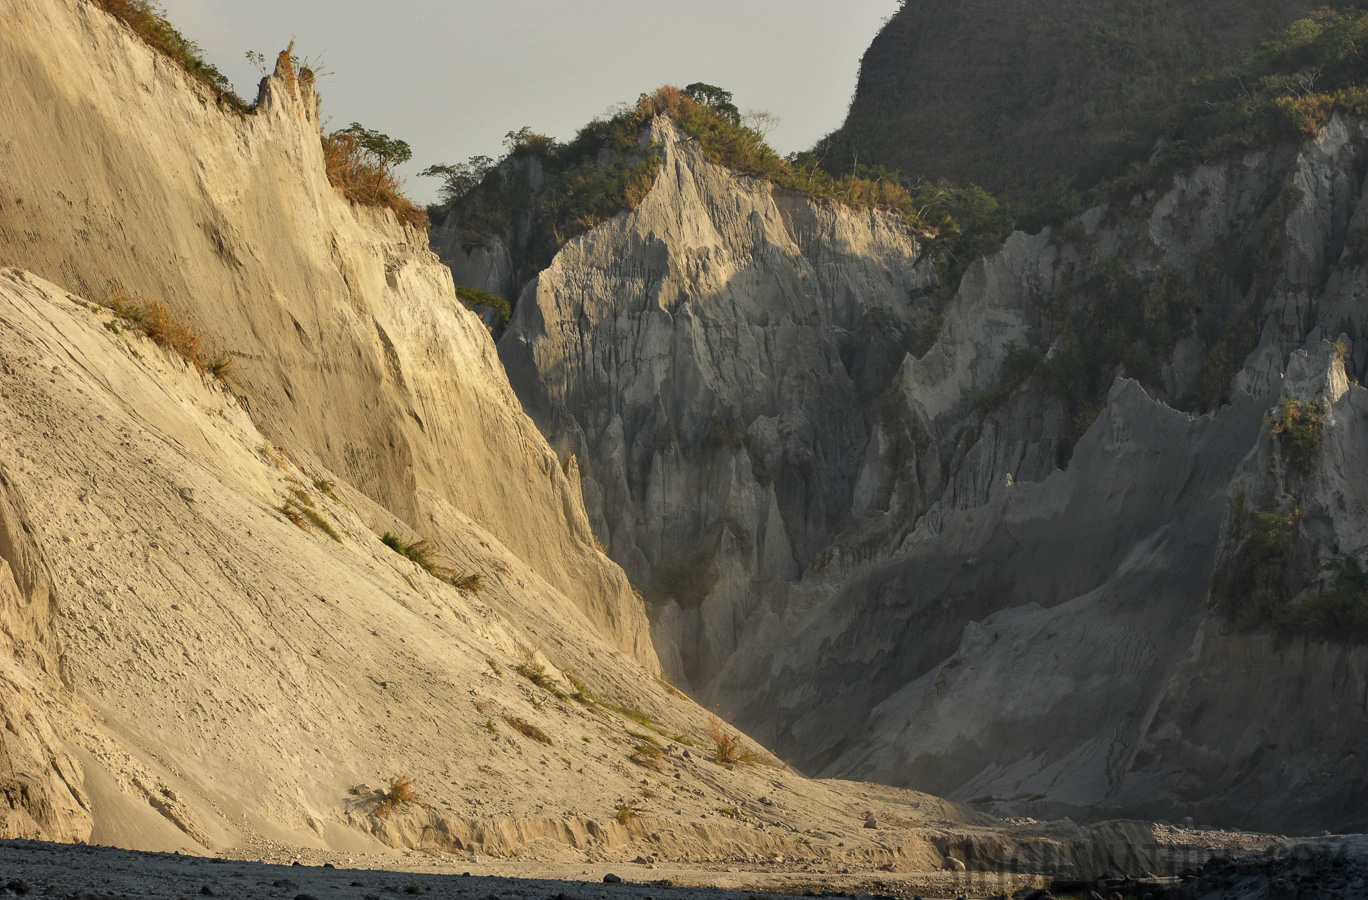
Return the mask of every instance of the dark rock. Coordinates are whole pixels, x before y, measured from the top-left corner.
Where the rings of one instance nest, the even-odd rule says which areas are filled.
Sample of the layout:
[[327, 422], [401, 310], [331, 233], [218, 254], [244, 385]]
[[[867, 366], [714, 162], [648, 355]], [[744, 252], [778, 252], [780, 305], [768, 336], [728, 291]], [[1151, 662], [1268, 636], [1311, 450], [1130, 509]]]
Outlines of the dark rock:
[[6, 887], [8, 890], [18, 895], [28, 895], [32, 890], [32, 886], [27, 882], [21, 879], [12, 879], [7, 882]]
[[208, 885], [203, 885], [200, 890], [199, 893], [204, 896], [215, 896], [215, 893], [212, 888]]
[[330, 869], [335, 869], [336, 867], [335, 865], [329, 862], [325, 862], [323, 865], [323, 868]]
[[603, 883], [615, 884], [622, 883], [622, 879], [614, 873], [608, 873], [603, 878]]

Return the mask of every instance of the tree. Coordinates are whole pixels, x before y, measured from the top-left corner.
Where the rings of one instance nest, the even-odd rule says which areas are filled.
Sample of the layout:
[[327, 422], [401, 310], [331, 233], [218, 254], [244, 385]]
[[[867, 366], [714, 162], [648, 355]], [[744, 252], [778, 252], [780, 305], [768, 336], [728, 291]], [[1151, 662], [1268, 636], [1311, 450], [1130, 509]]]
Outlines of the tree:
[[494, 167], [494, 161], [488, 156], [480, 155], [472, 157], [466, 162], [453, 165], [441, 164], [431, 166], [419, 173], [420, 177], [439, 177], [445, 181], [439, 191], [443, 204], [449, 204], [460, 199], [481, 183]]
[[739, 109], [733, 102], [733, 97], [732, 93], [716, 86], [700, 82], [687, 85], [683, 92], [686, 97], [696, 103], [710, 107], [719, 114], [726, 118], [736, 125], [741, 125], [741, 115]]
[[406, 142], [364, 127], [358, 123], [353, 122], [350, 126], [338, 133], [352, 136], [357, 147], [382, 171], [387, 171], [392, 167], [409, 161], [412, 157], [411, 147]]

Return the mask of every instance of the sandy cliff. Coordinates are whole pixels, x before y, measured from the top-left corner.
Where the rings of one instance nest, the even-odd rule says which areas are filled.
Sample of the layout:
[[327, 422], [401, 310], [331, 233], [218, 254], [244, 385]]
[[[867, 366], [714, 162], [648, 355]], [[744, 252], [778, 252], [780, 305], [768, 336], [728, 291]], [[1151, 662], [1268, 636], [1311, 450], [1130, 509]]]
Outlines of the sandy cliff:
[[479, 521], [594, 619], [619, 647], [653, 666], [644, 618], [619, 572], [596, 552], [575, 488], [518, 407], [482, 327], [455, 299], [449, 273], [426, 249], [424, 235], [398, 226], [388, 213], [348, 205], [326, 181], [318, 135], [317, 97], [287, 70], [263, 82], [256, 112], [246, 117], [220, 107], [212, 94], [89, 3], [5, 0], [0, 59], [6, 89], [0, 96], [0, 115], [11, 125], [0, 151], [0, 258], [98, 300], [111, 280], [190, 316], [235, 361], [240, 390], [263, 432], [279, 447], [329, 468], [444, 550], [448, 506]]
[[[88, 2], [2, 0], [0, 44], [0, 261], [0, 762], [0, 835], [115, 844], [134, 848], [279, 857], [286, 847], [345, 854], [407, 848], [450, 859], [531, 856], [544, 861], [664, 860], [800, 867], [817, 872], [938, 870], [946, 854], [983, 845], [972, 865], [1013, 857], [1025, 870], [1019, 883], [1036, 883], [1042, 872], [1093, 872], [1137, 857], [1158, 872], [1179, 863], [1151, 847], [1146, 826], [1041, 826], [1048, 842], [1005, 837], [998, 822], [959, 804], [893, 788], [807, 780], [778, 763], [719, 765], [709, 744], [709, 715], [661, 679], [641, 606], [622, 571], [595, 548], [574, 465], [563, 465], [516, 401], [486, 330], [457, 302], [449, 275], [417, 235], [378, 212], [348, 206], [327, 183], [319, 150], [316, 96], [286, 65], [263, 83], [255, 113], [234, 113]], [[238, 381], [222, 385], [145, 338], [98, 303], [113, 280], [188, 317], [236, 361]], [[382, 544], [379, 532], [429, 537], [439, 562], [483, 576], [480, 590], [457, 588]], [[411, 776], [420, 796], [383, 814], [387, 785]]]

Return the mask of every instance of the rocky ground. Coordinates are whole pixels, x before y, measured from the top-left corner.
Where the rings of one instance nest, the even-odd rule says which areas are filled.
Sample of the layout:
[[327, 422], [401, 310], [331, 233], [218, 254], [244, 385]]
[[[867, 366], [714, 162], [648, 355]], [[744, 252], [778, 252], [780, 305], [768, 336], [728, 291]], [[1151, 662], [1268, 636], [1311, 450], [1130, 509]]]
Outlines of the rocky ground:
[[479, 900], [620, 900], [627, 898], [706, 900], [782, 895], [841, 897], [870, 900], [894, 897], [1048, 899], [1052, 897], [1167, 900], [1336, 900], [1368, 896], [1368, 837], [1352, 836], [1273, 844], [1264, 852], [1236, 849], [1240, 836], [1200, 833], [1209, 845], [1233, 847], [1195, 870], [1178, 877], [1100, 873], [1094, 880], [1075, 881], [993, 872], [854, 873], [818, 876], [779, 870], [720, 870], [684, 865], [546, 863], [414, 853], [334, 853], [262, 842], [263, 860], [150, 853], [95, 846], [23, 841], [0, 841], [0, 896], [28, 895], [85, 900], [124, 898], [250, 897], [289, 900], [370, 900], [407, 894]]

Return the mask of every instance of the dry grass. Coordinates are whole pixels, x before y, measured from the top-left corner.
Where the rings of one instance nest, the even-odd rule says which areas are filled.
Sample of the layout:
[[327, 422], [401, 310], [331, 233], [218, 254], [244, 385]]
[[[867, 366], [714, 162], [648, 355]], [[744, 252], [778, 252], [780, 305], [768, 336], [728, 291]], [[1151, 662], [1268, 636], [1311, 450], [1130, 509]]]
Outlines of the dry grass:
[[317, 509], [307, 490], [300, 486], [290, 488], [289, 497], [276, 509], [283, 514], [295, 525], [306, 531], [313, 527], [322, 531], [335, 541], [341, 543], [342, 539], [338, 531]]
[[123, 22], [143, 41], [172, 60], [189, 74], [215, 91], [220, 100], [239, 112], [249, 112], [250, 108], [235, 93], [229, 80], [214, 66], [206, 61], [199, 46], [182, 35], [167, 19], [160, 5], [150, 0], [95, 0], [96, 6]]
[[538, 727], [517, 716], [509, 715], [504, 715], [503, 719], [508, 725], [521, 734], [548, 746], [553, 744], [552, 739]]
[[635, 746], [629, 758], [638, 765], [656, 772], [661, 772], [663, 767], [663, 749], [652, 742], [642, 742]]
[[620, 806], [616, 811], [614, 817], [619, 824], [625, 825], [634, 818], [636, 818], [638, 813], [635, 807], [631, 803]]
[[458, 570], [453, 570], [443, 579], [456, 588], [471, 593], [479, 593], [484, 586], [482, 573], [469, 573]]
[[335, 491], [335, 483], [328, 479], [319, 477], [312, 480], [314, 487], [324, 495], [336, 503], [342, 502]]
[[371, 159], [364, 151], [359, 137], [350, 131], [338, 131], [322, 137], [326, 170], [330, 183], [351, 201], [364, 205], [386, 207], [392, 210], [401, 223], [425, 230], [429, 227], [427, 212], [402, 194], [404, 183], [390, 168]]
[[119, 319], [160, 346], [176, 353], [202, 373], [225, 383], [232, 378], [232, 359], [222, 354], [212, 356], [205, 350], [203, 334], [184, 317], [173, 312], [161, 302], [149, 300], [131, 293], [118, 281], [110, 280], [100, 305], [115, 314]]
[[530, 660], [515, 666], [515, 671], [524, 678], [561, 700], [569, 700], [570, 696], [559, 688], [555, 681], [540, 663]]
[[424, 802], [415, 787], [415, 779], [404, 776], [397, 776], [389, 779], [389, 786], [382, 794], [378, 801], [374, 813], [377, 819], [384, 819], [394, 812], [409, 806], [417, 806], [430, 809], [430, 805]]
[[724, 723], [717, 716], [711, 716], [707, 728], [708, 738], [714, 749], [715, 760], [719, 765], [746, 764], [754, 764], [766, 762], [765, 757], [746, 748], [739, 733], [728, 731]]

